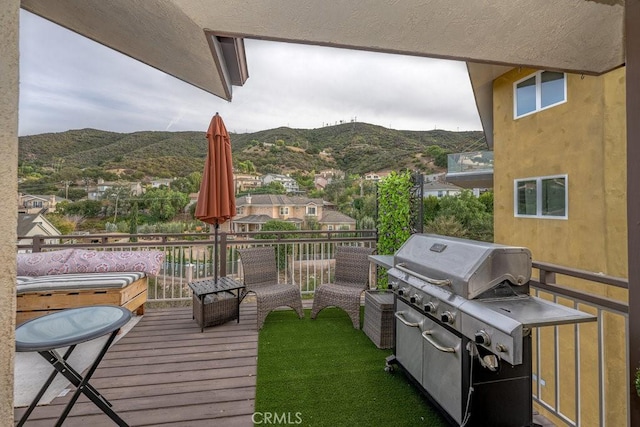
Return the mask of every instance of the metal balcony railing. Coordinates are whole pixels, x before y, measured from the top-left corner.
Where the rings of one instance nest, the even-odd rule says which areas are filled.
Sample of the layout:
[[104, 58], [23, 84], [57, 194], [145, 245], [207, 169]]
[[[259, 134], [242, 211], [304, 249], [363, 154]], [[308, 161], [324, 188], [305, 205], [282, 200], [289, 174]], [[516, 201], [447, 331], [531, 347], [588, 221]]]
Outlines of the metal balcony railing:
[[596, 315], [598, 322], [540, 328], [533, 331], [533, 395], [537, 408], [557, 425], [576, 426], [608, 426], [629, 425], [630, 390], [628, 362], [628, 310], [627, 297], [628, 283], [626, 279], [534, 261], [533, 266], [538, 272], [538, 278], [530, 281], [533, 295]]
[[[628, 310], [627, 297], [628, 283], [626, 279], [534, 261], [534, 274], [530, 284], [533, 295], [597, 315], [598, 322], [533, 329], [533, 396], [536, 409], [559, 426], [583, 426], [628, 425], [631, 390], [628, 356]], [[192, 293], [187, 285], [190, 281], [213, 277], [213, 237], [210, 233], [182, 234], [60, 236], [55, 242], [46, 236], [20, 237], [19, 242], [32, 242], [17, 246], [19, 251], [41, 251], [75, 247], [109, 251], [126, 250], [160, 250], [165, 252], [165, 262], [158, 276], [149, 280], [149, 299], [150, 303], [189, 301]], [[219, 248], [220, 274], [241, 278], [242, 270], [236, 250], [241, 247], [271, 245], [276, 246], [280, 280], [298, 285], [303, 295], [311, 296], [318, 284], [329, 281], [333, 273], [333, 252], [336, 245], [353, 245], [376, 246], [376, 230], [328, 231], [269, 232], [271, 239], [261, 239], [264, 233], [220, 233]]]
[[[164, 263], [158, 276], [149, 278], [148, 302], [186, 301], [191, 299], [191, 292], [188, 283], [195, 280], [214, 278], [214, 235], [203, 233], [186, 234], [108, 234], [52, 237], [48, 236], [19, 237], [18, 251], [36, 252], [70, 248], [79, 248], [110, 251], [159, 250], [165, 253]], [[333, 273], [333, 253], [336, 245], [356, 245], [374, 247], [377, 239], [375, 230], [288, 231], [229, 233], [221, 232], [219, 236], [218, 263], [220, 276], [243, 277], [237, 249], [245, 247], [270, 245], [276, 248], [280, 281], [298, 285], [302, 294], [313, 294], [317, 285], [328, 282]]]

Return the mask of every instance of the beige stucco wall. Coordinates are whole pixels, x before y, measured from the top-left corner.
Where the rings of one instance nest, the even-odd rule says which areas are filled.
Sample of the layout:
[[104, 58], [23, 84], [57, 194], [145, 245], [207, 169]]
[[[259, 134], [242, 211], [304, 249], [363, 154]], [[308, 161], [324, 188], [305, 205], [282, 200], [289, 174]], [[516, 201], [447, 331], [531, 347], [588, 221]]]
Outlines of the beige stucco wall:
[[[534, 260], [623, 277], [627, 276], [625, 69], [621, 68], [599, 77], [567, 75], [567, 103], [514, 120], [513, 113], [513, 83], [535, 71], [514, 68], [494, 81], [494, 146], [495, 240], [499, 243], [525, 246], [531, 249]], [[627, 388], [625, 326], [622, 316], [606, 314], [602, 316], [605, 343], [603, 353], [604, 391], [607, 404], [606, 425], [625, 425]], [[515, 218], [514, 213], [514, 179], [562, 174], [568, 175], [568, 219]], [[581, 426], [599, 425], [598, 401], [599, 397], [597, 331], [596, 324], [580, 326], [581, 404]], [[575, 419], [574, 334], [573, 327], [563, 327], [559, 329], [560, 356], [560, 401], [563, 412]], [[553, 328], [543, 328], [540, 332], [542, 349], [539, 376], [543, 380], [540, 393], [544, 400], [552, 403], [555, 399], [554, 373], [556, 368], [553, 351], [555, 332]], [[626, 291], [558, 276], [558, 283], [623, 301], [627, 299]], [[579, 307], [595, 314], [590, 308]]]
[[[524, 245], [532, 249], [533, 259], [618, 276], [627, 276], [626, 222], [626, 146], [624, 96], [624, 69], [619, 69], [600, 77], [568, 75], [567, 103], [515, 120], [513, 118], [513, 83], [534, 71], [515, 69], [495, 80], [494, 90], [495, 228], [496, 242]], [[514, 179], [545, 176], [567, 173], [569, 191], [568, 220], [520, 218], [514, 216]]]
[[[2, 0], [0, 4], [0, 82], [0, 150], [2, 154], [0, 161], [0, 200], [10, 201], [16, 200], [17, 192], [18, 106], [18, 89], [19, 73], [18, 62], [19, 14], [20, 0]], [[17, 211], [14, 203], [0, 203], [0, 210], [0, 282], [0, 420], [2, 425], [13, 425], [13, 378], [15, 313], [16, 307], [15, 294]]]

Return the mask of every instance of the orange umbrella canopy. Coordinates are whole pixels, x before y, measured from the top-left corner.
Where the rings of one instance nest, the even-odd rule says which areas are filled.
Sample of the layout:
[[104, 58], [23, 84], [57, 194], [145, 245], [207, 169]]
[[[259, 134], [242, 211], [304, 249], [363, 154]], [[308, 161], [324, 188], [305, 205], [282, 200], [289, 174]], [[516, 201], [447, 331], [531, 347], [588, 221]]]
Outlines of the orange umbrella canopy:
[[236, 213], [231, 148], [230, 138], [223, 121], [217, 112], [212, 119], [207, 132], [208, 150], [195, 213], [196, 218], [210, 224], [221, 224], [233, 217]]

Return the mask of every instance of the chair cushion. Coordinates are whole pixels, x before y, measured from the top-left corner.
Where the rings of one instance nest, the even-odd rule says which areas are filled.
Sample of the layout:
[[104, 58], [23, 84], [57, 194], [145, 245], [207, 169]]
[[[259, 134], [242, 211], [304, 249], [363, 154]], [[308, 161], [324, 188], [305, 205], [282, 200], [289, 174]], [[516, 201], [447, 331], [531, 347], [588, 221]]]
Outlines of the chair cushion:
[[136, 281], [146, 276], [144, 272], [114, 272], [110, 273], [65, 274], [57, 274], [37, 277], [25, 276], [17, 276], [17, 294], [21, 294], [31, 292], [54, 291], [61, 290], [76, 290], [106, 288], [123, 288]]

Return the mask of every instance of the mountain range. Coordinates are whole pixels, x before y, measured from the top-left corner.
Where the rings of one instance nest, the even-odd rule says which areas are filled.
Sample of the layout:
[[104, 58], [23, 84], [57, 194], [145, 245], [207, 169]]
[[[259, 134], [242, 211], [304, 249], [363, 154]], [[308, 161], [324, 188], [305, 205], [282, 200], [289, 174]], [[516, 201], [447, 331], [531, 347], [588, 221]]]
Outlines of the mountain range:
[[[479, 131], [454, 132], [441, 130], [421, 131], [395, 130], [360, 122], [353, 122], [313, 129], [295, 129], [284, 127], [251, 133], [230, 134], [234, 163], [251, 161], [258, 173], [305, 171], [334, 168], [357, 174], [406, 168], [419, 169], [430, 174], [442, 168], [433, 163], [434, 146], [441, 147], [434, 151], [450, 153], [487, 149], [483, 133]], [[192, 172], [202, 170], [207, 148], [205, 132], [188, 131], [178, 132], [146, 131], [127, 133], [120, 133], [91, 129], [82, 129], [19, 137], [19, 161], [23, 164], [58, 167], [100, 167], [106, 169], [125, 169], [140, 171], [149, 176], [160, 177], [185, 176]]]

